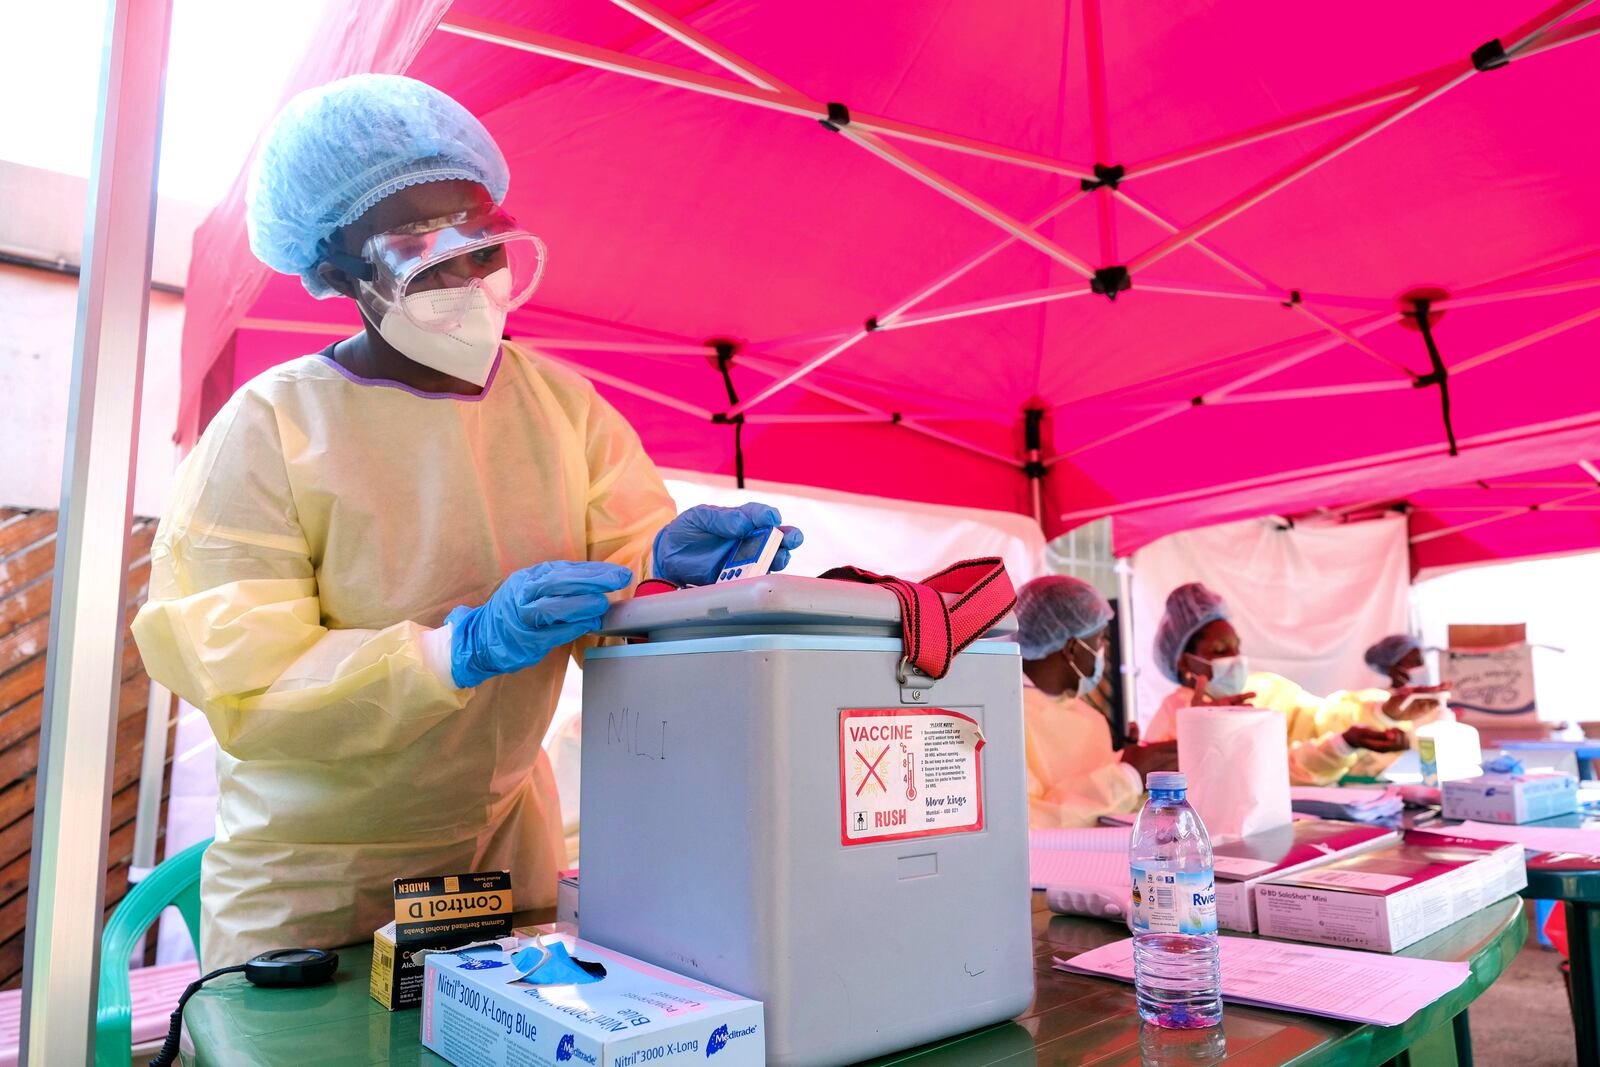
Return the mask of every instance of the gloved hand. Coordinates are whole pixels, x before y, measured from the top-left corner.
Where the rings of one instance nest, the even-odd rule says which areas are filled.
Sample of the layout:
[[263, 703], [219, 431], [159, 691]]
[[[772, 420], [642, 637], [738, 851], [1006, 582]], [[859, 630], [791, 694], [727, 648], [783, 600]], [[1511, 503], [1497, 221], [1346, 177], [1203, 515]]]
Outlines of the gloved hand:
[[622, 566], [600, 562], [549, 561], [519, 570], [505, 579], [486, 604], [476, 607], [458, 606], [445, 619], [451, 626], [451, 673], [458, 688], [476, 687], [491, 677], [519, 670], [537, 663], [552, 650], [597, 630], [609, 604], [604, 594], [625, 588], [632, 579], [632, 571]]
[[[780, 512], [772, 506], [751, 502], [734, 509], [712, 505], [697, 505], [682, 513], [658, 533], [653, 547], [654, 575], [681, 585], [708, 585], [716, 581], [721, 563], [735, 544], [756, 530], [781, 525]], [[770, 569], [778, 572], [788, 565], [791, 551], [803, 544], [803, 535], [797, 528], [785, 526], [783, 540]]]

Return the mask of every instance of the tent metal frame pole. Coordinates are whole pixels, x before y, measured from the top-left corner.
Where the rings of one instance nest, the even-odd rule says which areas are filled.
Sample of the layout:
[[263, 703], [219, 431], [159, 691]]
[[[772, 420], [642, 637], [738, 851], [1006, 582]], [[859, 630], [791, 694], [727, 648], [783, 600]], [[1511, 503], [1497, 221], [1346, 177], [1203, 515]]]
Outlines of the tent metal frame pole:
[[[879, 328], [887, 328], [895, 324], [912, 308], [951, 285], [1017, 242], [1016, 237], [1006, 236], [980, 252], [967, 258], [911, 295], [897, 302], [891, 311], [878, 316]], [[841, 329], [775, 338], [752, 343], [748, 350], [765, 352], [795, 344], [836, 342], [850, 335], [854, 329]], [[1037, 229], [1069, 209], [1089, 194], [1078, 190], [1061, 199], [1029, 221], [1029, 226]]]
[[[711, 421], [713, 414], [710, 410], [628, 380], [585, 365], [573, 363], [558, 356], [547, 353], [545, 357], [570, 368], [584, 376], [619, 390], [654, 402], [699, 419]], [[520, 343], [521, 339], [512, 338]]]
[[[1447, 64], [1425, 78], [1415, 90], [1378, 115], [1333, 140], [1242, 193], [1140, 254], [1128, 266], [1133, 273], [1142, 270], [1262, 201], [1441, 96], [1478, 72], [1469, 58]], [[1563, 0], [1508, 35], [1507, 54], [1514, 57], [1562, 20], [1587, 6], [1593, 0]]]
[[[1437, 454], [1439, 450], [1436, 444], [1426, 444], [1405, 449], [1285, 471], [1217, 485], [1186, 490], [1100, 508], [1064, 513], [1059, 517], [1063, 522], [1074, 524], [1123, 513], [1144, 510], [1240, 490], [1279, 485], [1325, 475], [1346, 474], [1389, 466], [1404, 461]], [[1600, 426], [1600, 413], [1590, 413], [1507, 430], [1490, 432], [1459, 440], [1460, 451], [1525, 440], [1533, 440], [1563, 431]]]
[[1430, 531], [1410, 537], [1409, 541], [1410, 545], [1417, 545], [1536, 511], [1553, 510], [1562, 510], [1562, 506], [1576, 500], [1600, 494], [1600, 488], [1591, 488], [1533, 507], [1524, 506], [1507, 508], [1495, 515]]
[[916, 314], [904, 314], [879, 324], [879, 330], [892, 331], [925, 326], [948, 321], [1092, 295], [1091, 290], [1081, 285], [1073, 285], [1039, 289], [930, 309]]
[[[819, 121], [828, 118], [828, 106], [799, 94], [786, 94], [717, 77], [461, 12], [453, 12], [438, 24], [438, 31], [602, 70], [634, 77]], [[882, 116], [852, 112], [851, 123], [889, 136], [981, 158], [1080, 179], [1091, 177], [1091, 167]], [[657, 16], [676, 28], [678, 22], [658, 11]]]
[[1117, 556], [1114, 570], [1118, 577], [1119, 599], [1117, 615], [1121, 661], [1123, 717], [1125, 737], [1128, 727], [1137, 724], [1136, 686], [1140, 669], [1136, 641], [1136, 624], [1133, 601], [1134, 562], [1132, 556]]
[[1596, 307], [1475, 356], [1459, 361], [1448, 368], [1453, 376], [1472, 370], [1560, 334], [1585, 325], [1600, 318], [1600, 307]]
[[604, 341], [549, 337], [518, 338], [518, 342], [543, 350], [578, 351], [705, 357], [710, 350], [706, 345], [673, 344], [658, 342]]
[[[1404, 375], [1408, 381], [1415, 376], [1404, 365], [1380, 353], [1344, 327], [1306, 304], [1302, 295], [1296, 295], [1296, 291], [1283, 288], [1235, 258], [1220, 251], [1208, 242], [1197, 239], [1191, 242], [1195, 249], [1230, 272], [1258, 287], [1265, 294], [1283, 293], [1282, 303], [1358, 350]], [[1179, 232], [1178, 224], [1136, 198], [1124, 195], [1124, 200], [1137, 211], [1171, 233]], [[1392, 303], [1379, 302], [1379, 309], [1387, 311], [1394, 309]], [[1224, 396], [1234, 387], [1225, 387]], [[1148, 288], [1148, 283], [1141, 282], [1141, 288]]]
[[111, 0], [106, 5], [98, 114], [87, 206], [56, 553], [41, 727], [24, 960], [20, 1063], [36, 1067], [92, 1064], [114, 749], [124, 641], [130, 531], [152, 257], [162, 108], [172, 0]]
[[1432, 302], [1432, 307], [1437, 310], [1448, 310], [1557, 295], [1600, 287], [1600, 279], [1592, 277], [1561, 283], [1500, 292], [1492, 292], [1471, 296], [1448, 297]]
[[1600, 484], [1600, 468], [1594, 463], [1588, 460], [1578, 460], [1578, 465], [1584, 472], [1598, 484]]
[[1452, 76], [1429, 83], [1355, 129], [1336, 138], [1220, 205], [1177, 232], [1151, 246], [1134, 258], [1128, 266], [1131, 273], [1141, 271], [1267, 199], [1292, 183], [1313, 172], [1352, 148], [1404, 118], [1467, 79], [1474, 72], [1469, 63], [1451, 64]]
[[1207, 403], [1217, 406], [1327, 398], [1337, 396], [1363, 395], [1383, 392], [1408, 391], [1414, 388], [1409, 381], [1390, 380], [1381, 382], [1351, 383], [1335, 386], [1242, 393], [1233, 393], [1213, 399], [1208, 399]]
[[[1096, 165], [1112, 166], [1109, 120], [1109, 109], [1105, 68], [1100, 0], [1080, 0], [1082, 15], [1092, 142]], [[1102, 182], [1095, 191], [1099, 240], [1100, 266], [1108, 267], [1118, 263], [1118, 250], [1115, 217], [1115, 188]], [[1063, 64], [1067, 54], [1063, 49]]]
[[172, 721], [173, 693], [156, 680], [151, 680], [148, 689], [147, 714], [130, 871], [130, 881], [143, 876], [158, 863], [157, 844], [161, 829], [160, 819], [169, 727]]

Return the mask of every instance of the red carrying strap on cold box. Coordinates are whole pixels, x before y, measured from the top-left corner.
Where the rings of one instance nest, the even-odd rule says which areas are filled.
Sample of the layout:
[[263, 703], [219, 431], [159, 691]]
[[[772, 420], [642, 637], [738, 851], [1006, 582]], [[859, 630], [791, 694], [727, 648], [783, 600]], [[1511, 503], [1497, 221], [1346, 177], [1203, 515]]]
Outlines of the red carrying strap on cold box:
[[[954, 657], [1013, 610], [1016, 602], [1015, 590], [1000, 557], [987, 557], [961, 561], [917, 583], [852, 567], [835, 568], [822, 574], [822, 578], [886, 586], [900, 601], [903, 630], [904, 660], [931, 678], [942, 679], [947, 675]], [[957, 599], [947, 603], [942, 593], [957, 594]]]

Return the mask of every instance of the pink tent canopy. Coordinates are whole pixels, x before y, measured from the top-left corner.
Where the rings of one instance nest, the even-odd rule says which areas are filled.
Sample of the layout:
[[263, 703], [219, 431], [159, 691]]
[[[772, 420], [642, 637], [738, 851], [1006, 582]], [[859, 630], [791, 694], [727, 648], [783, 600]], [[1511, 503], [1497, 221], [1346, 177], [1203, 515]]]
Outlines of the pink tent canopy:
[[[438, 28], [357, 50], [326, 34], [296, 84], [363, 69], [404, 70], [449, 91], [484, 119], [512, 163], [511, 209], [551, 246], [547, 281], [510, 330], [585, 372], [630, 417], [660, 464], [750, 477], [1036, 514], [1049, 534], [1112, 514], [1120, 552], [1177, 529], [1240, 517], [1406, 497], [1416, 491], [1600, 457], [1599, 337], [1600, 147], [1582, 102], [1600, 92], [1600, 17], [1576, 17], [1585, 2], [1351, 0], [1331, 19], [1268, 0], [1102, 5], [1101, 1], [983, 0], [781, 3], [770, 0], [558, 0], [533, 6], [508, 0], [362, 2], [334, 17]], [[319, 303], [248, 259], [238, 186], [197, 237], [184, 350], [183, 438], [189, 439], [236, 385], [276, 362], [322, 348], [356, 324], [348, 302]]]
[[1587, 460], [1529, 473], [1483, 479], [1414, 492], [1403, 499], [1359, 504], [1334, 510], [1337, 516], [1354, 522], [1383, 510], [1402, 508], [1409, 512], [1413, 574], [1437, 572], [1475, 564], [1514, 558], [1563, 555], [1600, 548], [1600, 466]]

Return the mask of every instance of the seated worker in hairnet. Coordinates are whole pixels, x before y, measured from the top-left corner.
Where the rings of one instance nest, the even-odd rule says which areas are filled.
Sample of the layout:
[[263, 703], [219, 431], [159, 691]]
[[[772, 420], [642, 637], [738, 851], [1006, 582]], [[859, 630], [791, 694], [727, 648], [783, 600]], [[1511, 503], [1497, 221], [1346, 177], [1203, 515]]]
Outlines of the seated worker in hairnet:
[[1176, 742], [1113, 749], [1109, 722], [1087, 699], [1098, 688], [1104, 672], [1106, 635], [1113, 614], [1110, 604], [1089, 584], [1072, 577], [1052, 576], [1032, 580], [1020, 590], [1016, 609], [1024, 675], [1023, 700], [1030, 825], [1035, 828], [1095, 826], [1100, 816], [1137, 811], [1144, 792], [1144, 774], [1157, 770], [1176, 770]]
[[[150, 595], [133, 628], [150, 675], [204, 711], [220, 745], [217, 835], [202, 864], [202, 955], [208, 967], [237, 964], [267, 949], [359, 943], [392, 916], [392, 880], [402, 876], [510, 869], [518, 909], [553, 904], [563, 836], [557, 798], [542, 744], [570, 653], [597, 629], [609, 602], [646, 572], [687, 585], [714, 582], [723, 553], [755, 528], [781, 522], [772, 507], [693, 508], [680, 516], [634, 431], [583, 377], [501, 339], [508, 312], [529, 297], [544, 268], [544, 246], [501, 207], [509, 183], [505, 159], [482, 125], [453, 99], [413, 79], [367, 74], [308, 91], [291, 100], [265, 137], [246, 193], [251, 249], [272, 269], [298, 275], [314, 297], [352, 300], [363, 331], [257, 376], [225, 403], [181, 467], [152, 552]], [[777, 566], [802, 538], [789, 530]]]
[[1146, 732], [1147, 741], [1163, 740], [1177, 737], [1177, 718], [1187, 707], [1201, 705], [1249, 705], [1277, 710], [1287, 717], [1290, 774], [1293, 784], [1332, 784], [1351, 772], [1361, 752], [1394, 753], [1407, 747], [1404, 733], [1375, 719], [1374, 710], [1398, 710], [1399, 700], [1389, 704], [1364, 700], [1362, 694], [1342, 691], [1325, 698], [1316, 697], [1282, 675], [1250, 671], [1222, 598], [1200, 583], [1188, 583], [1171, 592], [1153, 643], [1157, 666], [1178, 688], [1165, 699]]
[[[1358, 691], [1357, 695], [1369, 709], [1373, 726], [1382, 729], [1398, 729], [1405, 732], [1409, 740], [1418, 726], [1437, 720], [1448, 713], [1436, 695], [1448, 691], [1449, 685], [1429, 685], [1421, 646], [1417, 639], [1407, 634], [1396, 634], [1385, 637], [1368, 648], [1364, 655], [1365, 664], [1389, 682], [1388, 690], [1376, 688]], [[1399, 753], [1362, 751], [1350, 773], [1375, 778], [1394, 762]]]

